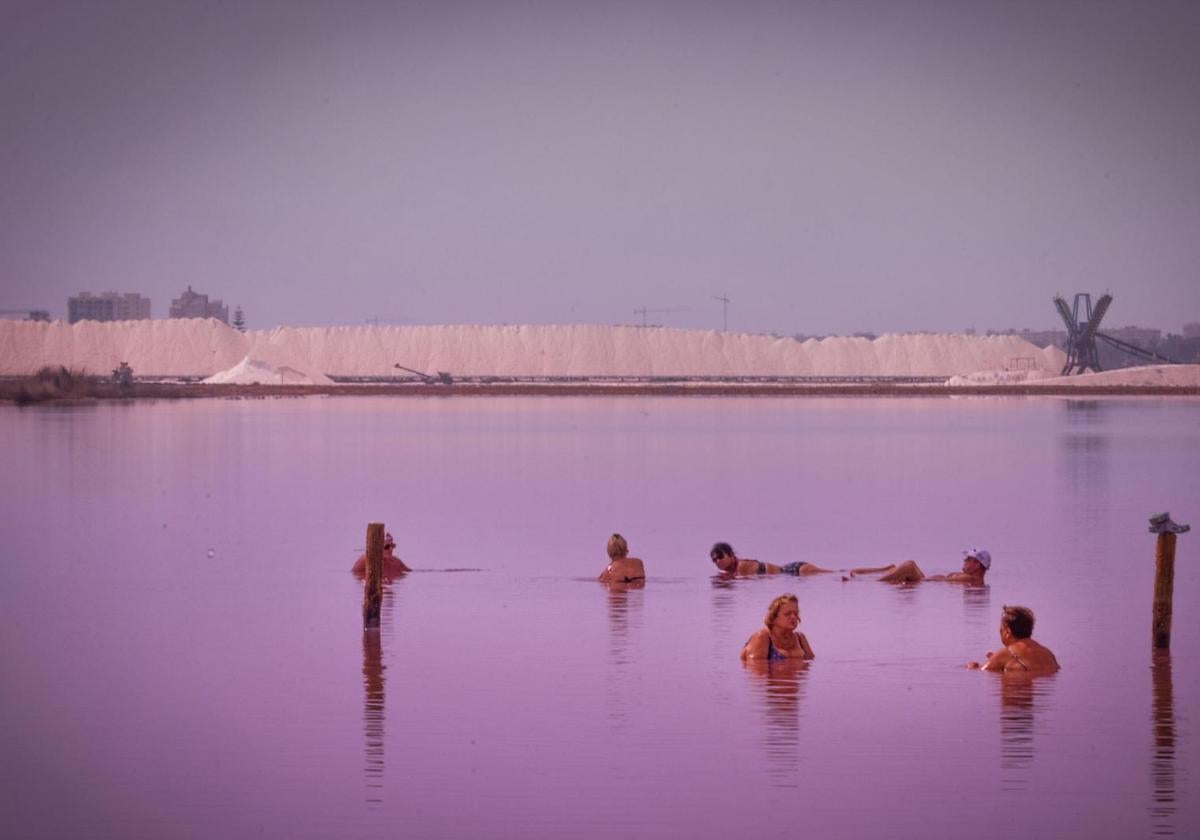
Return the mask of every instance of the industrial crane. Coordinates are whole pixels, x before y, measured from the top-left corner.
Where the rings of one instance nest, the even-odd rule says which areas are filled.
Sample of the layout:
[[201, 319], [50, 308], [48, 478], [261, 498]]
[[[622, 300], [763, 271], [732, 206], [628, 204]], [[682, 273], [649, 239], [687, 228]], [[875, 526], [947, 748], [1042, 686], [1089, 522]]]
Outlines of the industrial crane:
[[1053, 301], [1066, 327], [1068, 339], [1067, 360], [1062, 371], [1064, 376], [1074, 373], [1084, 373], [1090, 370], [1097, 372], [1101, 370], [1096, 339], [1101, 340], [1132, 356], [1150, 361], [1179, 364], [1173, 360], [1149, 350], [1144, 349], [1099, 332], [1099, 326], [1112, 301], [1112, 295], [1106, 293], [1099, 298], [1094, 309], [1089, 293], [1076, 293], [1073, 307], [1069, 307], [1063, 298], [1056, 296]]

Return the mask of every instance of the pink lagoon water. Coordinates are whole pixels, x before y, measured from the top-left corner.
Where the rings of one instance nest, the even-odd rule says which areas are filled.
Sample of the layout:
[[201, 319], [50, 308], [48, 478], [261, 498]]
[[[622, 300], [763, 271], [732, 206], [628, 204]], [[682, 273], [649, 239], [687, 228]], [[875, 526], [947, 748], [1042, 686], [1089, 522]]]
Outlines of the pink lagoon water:
[[[971, 399], [429, 398], [162, 402], [0, 410], [3, 562], [0, 566], [0, 824], [9, 838], [411, 837], [416, 838], [733, 838], [800, 832], [812, 837], [1196, 837], [1200, 827], [1194, 789], [1200, 773], [1200, 532], [1179, 537], [1172, 656], [1155, 660], [1149, 648], [1154, 546], [1146, 518], [1162, 510], [1200, 527], [1200, 401], [1193, 399]], [[716, 581], [706, 553], [714, 540], [729, 540], [744, 557], [838, 568], [916, 558], [928, 572], [956, 569], [964, 547], [988, 547], [995, 561], [984, 589], [929, 583], [905, 589], [839, 575]], [[795, 591], [817, 660], [802, 672], [747, 670], [737, 654], [775, 594]], [[1016, 603], [1037, 611], [1036, 636], [1056, 651], [1064, 671], [1029, 683], [963, 668], [995, 647], [1001, 605]], [[380, 634], [361, 630], [361, 585], [348, 574], [371, 520], [384, 520], [414, 572], [388, 588]], [[620, 593], [595, 582], [611, 532], [620, 531], [649, 570], [646, 588]]]

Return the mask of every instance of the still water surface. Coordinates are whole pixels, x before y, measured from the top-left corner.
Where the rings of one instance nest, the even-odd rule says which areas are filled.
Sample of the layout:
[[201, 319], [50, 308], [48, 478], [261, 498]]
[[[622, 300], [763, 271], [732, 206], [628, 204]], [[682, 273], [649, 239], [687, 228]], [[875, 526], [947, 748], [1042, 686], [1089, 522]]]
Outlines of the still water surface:
[[[463, 399], [312, 398], [0, 409], [3, 562], [0, 566], [0, 817], [7, 837], [192, 838], [227, 837], [747, 837], [801, 831], [824, 837], [1197, 836], [1197, 710], [1200, 706], [1200, 533], [1179, 537], [1172, 658], [1154, 660], [1149, 647], [1154, 544], [1146, 518], [1161, 510], [1200, 526], [1200, 401], [1189, 399]], [[927, 571], [956, 570], [965, 546], [989, 548], [995, 563], [984, 589], [929, 583], [905, 589], [836, 575], [717, 581], [706, 554], [713, 541], [729, 540], [743, 556], [840, 568], [916, 558]], [[817, 660], [803, 672], [747, 670], [737, 653], [777, 593], [795, 591]], [[1029, 683], [963, 668], [996, 646], [1001, 605], [1017, 603], [1037, 611], [1036, 636], [1055, 651], [1065, 670]], [[361, 585], [348, 574], [370, 520], [385, 520], [413, 572], [387, 590], [381, 634], [361, 631]], [[645, 589], [612, 592], [596, 581], [611, 532], [621, 531], [649, 571]]]

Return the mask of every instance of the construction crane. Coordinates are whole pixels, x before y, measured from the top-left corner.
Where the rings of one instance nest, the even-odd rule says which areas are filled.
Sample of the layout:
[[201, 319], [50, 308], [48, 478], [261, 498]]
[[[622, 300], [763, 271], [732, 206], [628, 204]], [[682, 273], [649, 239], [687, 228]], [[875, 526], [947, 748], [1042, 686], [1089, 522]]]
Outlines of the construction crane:
[[644, 306], [633, 310], [634, 314], [640, 314], [642, 318], [642, 322], [641, 326], [645, 327], [648, 326], [647, 321], [647, 314], [655, 314], [670, 313], [686, 311], [686, 308], [648, 308]]
[[723, 331], [727, 331], [728, 328], [727, 323], [727, 318], [728, 306], [731, 301], [727, 294], [718, 296], [714, 295], [713, 299], [723, 302]]
[[425, 384], [439, 384], [452, 385], [454, 382], [452, 375], [448, 372], [438, 371], [435, 376], [395, 363], [393, 367], [413, 374], [420, 378]]
[[1111, 294], [1106, 293], [1100, 297], [1093, 308], [1090, 293], [1077, 293], [1074, 298], [1073, 307], [1069, 307], [1064, 299], [1058, 296], [1052, 299], [1066, 327], [1068, 339], [1067, 360], [1062, 371], [1063, 376], [1091, 371], [1099, 372], [1101, 368], [1096, 340], [1099, 339], [1134, 357], [1149, 361], [1177, 364], [1174, 360], [1099, 332], [1099, 326], [1112, 301]]

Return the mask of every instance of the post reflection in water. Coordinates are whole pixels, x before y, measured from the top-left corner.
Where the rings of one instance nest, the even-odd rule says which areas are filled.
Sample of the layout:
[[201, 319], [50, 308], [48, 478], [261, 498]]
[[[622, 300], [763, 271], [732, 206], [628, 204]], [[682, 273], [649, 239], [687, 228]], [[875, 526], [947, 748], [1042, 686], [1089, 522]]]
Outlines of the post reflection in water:
[[364, 774], [367, 790], [367, 803], [378, 803], [382, 801], [384, 762], [384, 730], [385, 714], [384, 667], [382, 660], [381, 632], [379, 628], [363, 630], [363, 670], [365, 694], [364, 706], [365, 760]]
[[1000, 723], [1001, 747], [1001, 789], [1007, 791], [1024, 791], [1030, 789], [1030, 775], [1035, 756], [1035, 706], [1051, 702], [1055, 675], [1032, 675], [1009, 672], [998, 675], [998, 690], [1001, 704]]
[[385, 702], [385, 681], [382, 651], [382, 628], [384, 624], [391, 625], [392, 603], [392, 594], [390, 586], [384, 586], [380, 628], [364, 629], [362, 638], [363, 660], [364, 710], [364, 778], [366, 789], [366, 803], [374, 805], [381, 803], [384, 780]]
[[766, 726], [765, 746], [767, 775], [778, 788], [797, 789], [799, 785], [800, 706], [807, 673], [807, 662], [796, 660], [771, 662], [762, 660], [745, 660], [744, 664], [746, 672], [751, 675], [760, 690]]
[[1150, 809], [1153, 833], [1158, 836], [1174, 836], [1177, 832], [1176, 820], [1175, 717], [1171, 660], [1169, 650], [1154, 651], [1152, 664], [1153, 718], [1154, 747], [1150, 765], [1153, 788]]

